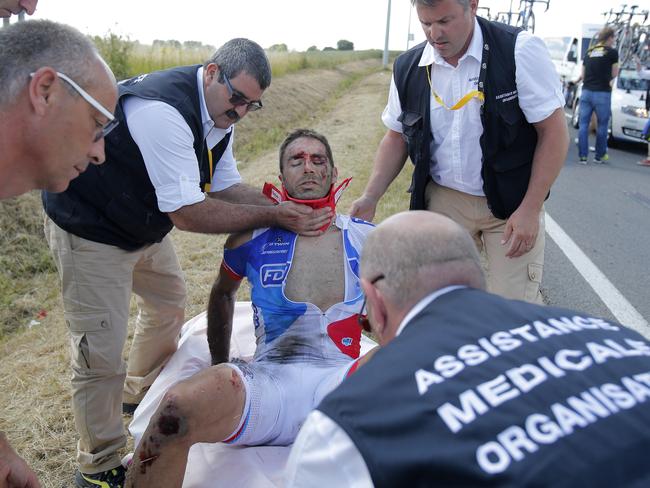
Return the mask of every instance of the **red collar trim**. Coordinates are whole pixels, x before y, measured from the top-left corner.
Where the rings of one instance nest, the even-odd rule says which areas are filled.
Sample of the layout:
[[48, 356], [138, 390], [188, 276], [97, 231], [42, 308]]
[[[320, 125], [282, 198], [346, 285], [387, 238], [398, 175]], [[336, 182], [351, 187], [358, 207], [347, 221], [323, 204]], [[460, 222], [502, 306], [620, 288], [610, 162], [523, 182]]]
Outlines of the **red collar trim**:
[[[263, 188], [263, 194], [273, 201], [277, 204], [283, 201], [291, 201], [300, 204], [306, 205], [316, 210], [322, 208], [327, 207], [331, 208], [334, 215], [336, 214], [336, 205], [342, 194], [348, 186], [352, 178], [347, 178], [335, 189], [333, 184], [330, 188], [329, 194], [322, 198], [313, 200], [307, 200], [292, 198], [287, 192], [283, 184], [281, 191], [273, 184], [266, 182]], [[331, 222], [329, 222], [319, 230], [324, 230], [328, 228]]]

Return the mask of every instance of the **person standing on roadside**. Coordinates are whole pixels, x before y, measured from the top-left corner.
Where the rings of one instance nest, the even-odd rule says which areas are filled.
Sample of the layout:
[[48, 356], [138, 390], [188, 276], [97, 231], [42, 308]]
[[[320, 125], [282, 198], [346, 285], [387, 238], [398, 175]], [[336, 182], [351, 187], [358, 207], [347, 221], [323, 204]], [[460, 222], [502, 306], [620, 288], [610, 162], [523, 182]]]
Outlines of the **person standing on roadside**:
[[[0, 30], [0, 199], [13, 197], [34, 189], [64, 190], [72, 179], [79, 174], [76, 168], [84, 168], [89, 164], [101, 164], [105, 159], [103, 137], [110, 129], [117, 97], [117, 87], [112, 73], [87, 37], [71, 27], [48, 21], [31, 21], [14, 24]], [[11, 447], [5, 435], [0, 431], [0, 488], [41, 488], [36, 475]], [[22, 6], [30, 15], [35, 9], [36, 1], [0, 1], [0, 16], [6, 17], [9, 13], [18, 13]]]
[[378, 201], [402, 169], [408, 155], [415, 166], [411, 188], [410, 210], [426, 209], [445, 214], [468, 229], [479, 249], [485, 251], [489, 269], [489, 290], [507, 297], [542, 302], [539, 286], [542, 278], [545, 241], [543, 204], [563, 165], [568, 147], [568, 131], [563, 111], [564, 99], [560, 82], [543, 41], [520, 29], [476, 17], [477, 0], [412, 0], [427, 40], [398, 57], [395, 62], [388, 104], [381, 118], [388, 129], [378, 148], [372, 173], [363, 195], [353, 203], [349, 214], [367, 220], [373, 219]]
[[[137, 76], [120, 83], [116, 115], [121, 125], [106, 139], [107, 164], [101, 168], [90, 167], [63, 193], [44, 192], [43, 201], [46, 215], [45, 232], [61, 276], [65, 319], [72, 338], [73, 406], [79, 439], [75, 480], [77, 487], [122, 486], [125, 474], [117, 451], [127, 443], [121, 413], [135, 408], [177, 346], [178, 335], [183, 324], [186, 293], [184, 277], [169, 234], [173, 227], [199, 233], [229, 233], [264, 227], [282, 227], [304, 235], [320, 235], [319, 229], [333, 218], [330, 209], [317, 210], [288, 201], [275, 206], [258, 190], [241, 183], [232, 149], [235, 123], [252, 111], [262, 108], [261, 96], [271, 81], [271, 67], [262, 47], [247, 39], [233, 39], [222, 45], [204, 65], [184, 66]], [[127, 334], [131, 293], [135, 293], [139, 309], [128, 364], [121, 357]]]
[[583, 63], [582, 75], [583, 85], [579, 108], [579, 136], [578, 140], [579, 160], [580, 164], [588, 164], [588, 147], [589, 127], [592, 115], [595, 111], [597, 120], [596, 141], [594, 163], [601, 164], [608, 161], [607, 144], [608, 128], [611, 115], [611, 82], [618, 74], [618, 52], [613, 47], [615, 40], [615, 34], [612, 28], [606, 27], [598, 34], [597, 44], [589, 49], [586, 54]]
[[[637, 73], [641, 79], [648, 80], [645, 98], [645, 104], [646, 112], [650, 113], [650, 68], [643, 68], [638, 57], [635, 60]], [[643, 138], [647, 141], [648, 151], [648, 157], [637, 162], [638, 165], [645, 166], [650, 166], [650, 118], [648, 118], [643, 131]]]

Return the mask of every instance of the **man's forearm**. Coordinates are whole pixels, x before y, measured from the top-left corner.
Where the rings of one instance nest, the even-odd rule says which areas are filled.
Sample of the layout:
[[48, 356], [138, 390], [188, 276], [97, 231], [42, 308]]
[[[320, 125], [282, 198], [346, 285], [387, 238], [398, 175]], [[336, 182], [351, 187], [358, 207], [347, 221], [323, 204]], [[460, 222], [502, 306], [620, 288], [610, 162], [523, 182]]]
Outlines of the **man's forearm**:
[[277, 224], [277, 210], [276, 206], [238, 204], [232, 203], [216, 198], [207, 198], [201, 202], [182, 207], [176, 211], [168, 214], [176, 227], [185, 231], [205, 233], [234, 233], [258, 228], [274, 226]]
[[230, 343], [232, 328], [232, 322], [234, 313], [235, 293], [219, 290], [218, 279], [212, 288], [208, 305], [207, 316], [208, 321], [207, 330], [207, 337], [212, 361], [212, 365], [223, 363], [229, 361]]
[[275, 204], [271, 200], [263, 195], [261, 190], [244, 183], [238, 183], [224, 190], [210, 193], [208, 193], [208, 197], [220, 199], [227, 202], [235, 204], [243, 204], [269, 206]]
[[535, 125], [538, 135], [538, 140], [533, 160], [531, 176], [526, 194], [521, 205], [528, 208], [541, 210], [543, 203], [565, 162], [569, 144], [569, 137], [563, 110], [559, 108], [544, 121]]

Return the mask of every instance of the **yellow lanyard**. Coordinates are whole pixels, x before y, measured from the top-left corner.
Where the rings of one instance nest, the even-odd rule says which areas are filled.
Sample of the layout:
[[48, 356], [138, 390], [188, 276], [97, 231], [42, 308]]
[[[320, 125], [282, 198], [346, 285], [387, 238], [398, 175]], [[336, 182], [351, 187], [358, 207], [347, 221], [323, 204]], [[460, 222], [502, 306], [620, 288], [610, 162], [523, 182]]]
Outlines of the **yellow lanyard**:
[[209, 192], [211, 188], [211, 182], [213, 175], [213, 160], [212, 153], [211, 149], [208, 149], [209, 171], [209, 182], [204, 185], [204, 192]]
[[432, 95], [436, 102], [448, 110], [454, 111], [459, 109], [466, 105], [470, 100], [474, 98], [478, 99], [482, 104], [485, 98], [484, 93], [478, 90], [474, 90], [470, 92], [465, 95], [455, 104], [451, 107], [448, 107], [437, 93], [433, 89], [431, 79], [431, 75], [429, 70], [429, 66], [427, 64], [426, 69], [427, 73], [427, 77], [430, 87]]

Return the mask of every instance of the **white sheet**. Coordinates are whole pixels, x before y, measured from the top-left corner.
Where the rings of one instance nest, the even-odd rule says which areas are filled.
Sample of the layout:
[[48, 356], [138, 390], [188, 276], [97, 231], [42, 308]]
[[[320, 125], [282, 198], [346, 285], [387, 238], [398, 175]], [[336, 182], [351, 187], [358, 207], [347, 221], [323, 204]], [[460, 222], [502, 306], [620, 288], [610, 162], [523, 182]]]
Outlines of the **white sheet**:
[[[282, 474], [291, 446], [274, 446], [240, 447], [217, 444], [196, 444], [190, 450], [183, 488], [231, 487], [236, 486], [256, 488], [278, 487], [282, 485]], [[138, 445], [151, 417], [156, 410], [164, 394], [171, 386], [201, 370], [210, 366], [210, 355], [206, 337], [207, 321], [205, 312], [189, 320], [183, 327], [178, 349], [167, 364], [151, 387], [135, 413], [129, 429]], [[236, 302], [233, 323], [230, 356], [250, 361], [254, 355], [255, 347], [254, 327], [252, 319], [251, 302]], [[361, 353], [364, 354], [376, 345], [373, 341], [362, 335], [361, 346]]]

